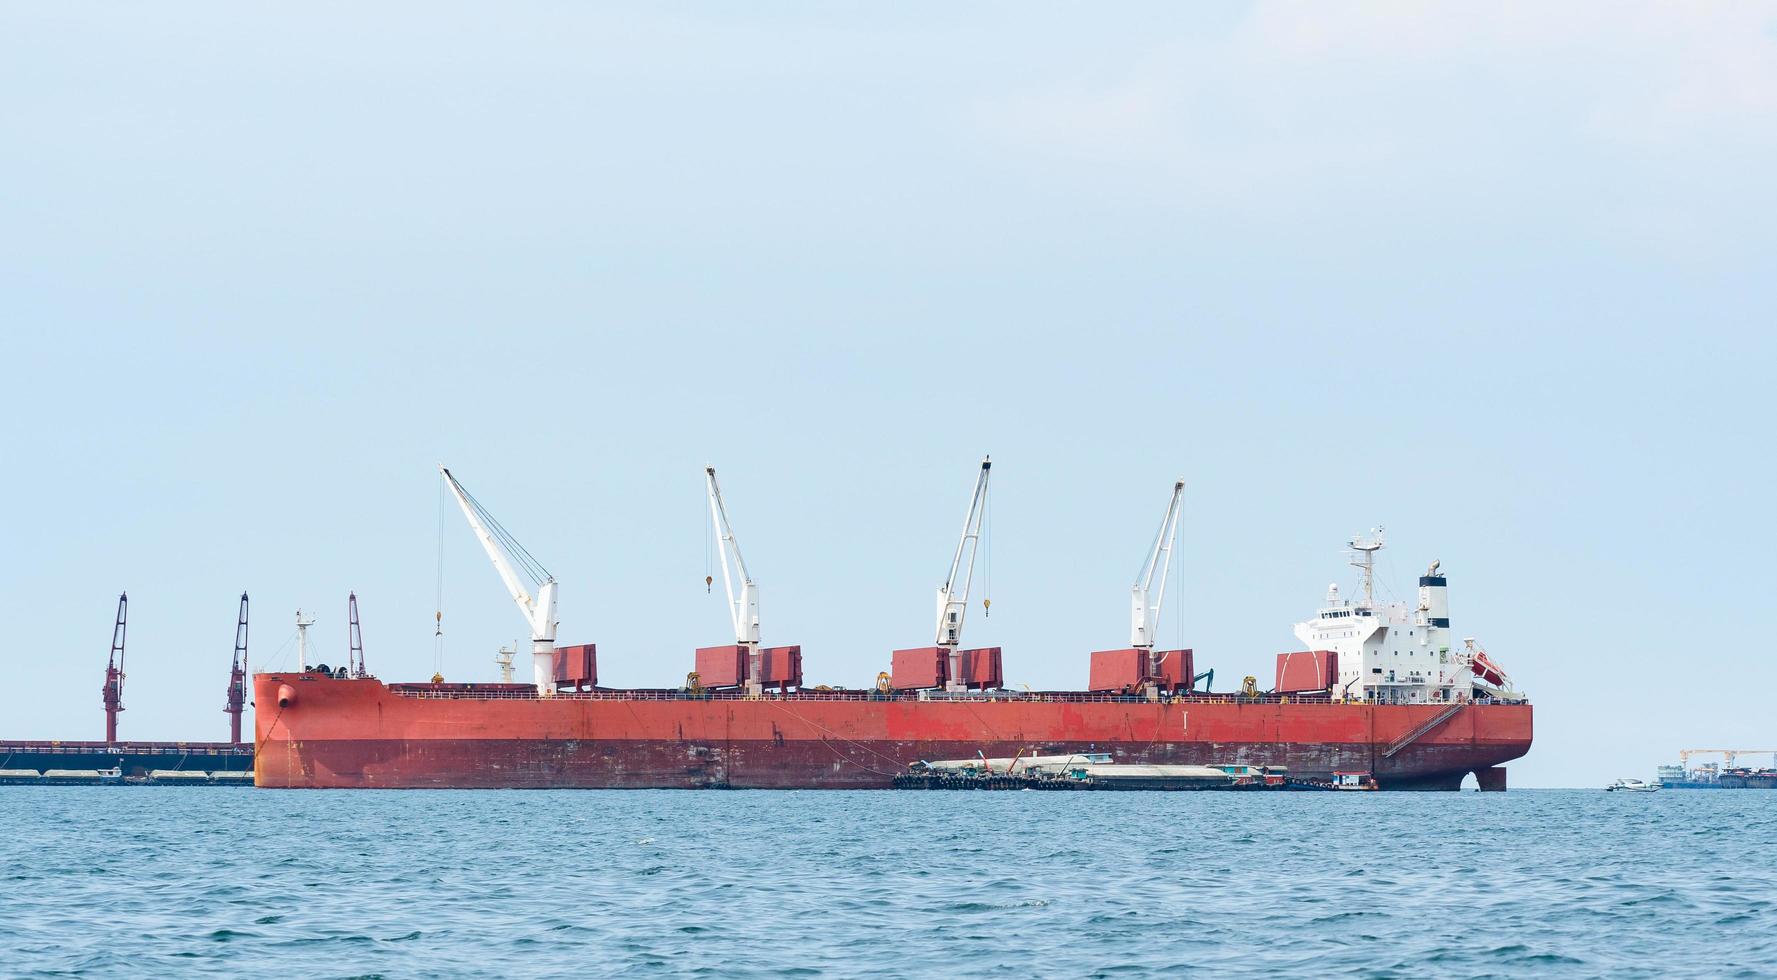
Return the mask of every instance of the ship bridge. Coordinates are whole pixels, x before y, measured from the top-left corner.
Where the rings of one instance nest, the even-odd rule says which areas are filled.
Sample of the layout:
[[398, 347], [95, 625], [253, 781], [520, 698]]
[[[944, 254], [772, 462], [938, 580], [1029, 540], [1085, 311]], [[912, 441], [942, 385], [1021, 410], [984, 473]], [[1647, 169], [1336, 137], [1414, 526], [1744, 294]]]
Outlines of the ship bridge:
[[1362, 572], [1362, 597], [1354, 600], [1343, 598], [1337, 584], [1329, 586], [1326, 599], [1315, 618], [1295, 625], [1294, 634], [1309, 649], [1336, 652], [1339, 672], [1333, 693], [1338, 698], [1395, 703], [1431, 703], [1466, 701], [1475, 696], [1508, 696], [1504, 677], [1470, 641], [1453, 650], [1450, 633], [1447, 578], [1435, 560], [1418, 580], [1417, 603], [1378, 603], [1375, 598], [1374, 575], [1375, 554], [1385, 546], [1381, 527], [1364, 537], [1351, 539], [1352, 565]]

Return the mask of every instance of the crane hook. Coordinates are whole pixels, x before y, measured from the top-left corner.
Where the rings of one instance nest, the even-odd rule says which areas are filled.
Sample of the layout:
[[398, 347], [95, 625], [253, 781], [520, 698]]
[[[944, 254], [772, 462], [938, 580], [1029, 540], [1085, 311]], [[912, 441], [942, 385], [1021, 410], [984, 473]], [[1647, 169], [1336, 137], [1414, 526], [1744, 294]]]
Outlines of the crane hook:
[[712, 590], [713, 581], [713, 577], [709, 575], [706, 575], [706, 594]]
[[983, 599], [984, 616], [990, 616], [991, 599]]

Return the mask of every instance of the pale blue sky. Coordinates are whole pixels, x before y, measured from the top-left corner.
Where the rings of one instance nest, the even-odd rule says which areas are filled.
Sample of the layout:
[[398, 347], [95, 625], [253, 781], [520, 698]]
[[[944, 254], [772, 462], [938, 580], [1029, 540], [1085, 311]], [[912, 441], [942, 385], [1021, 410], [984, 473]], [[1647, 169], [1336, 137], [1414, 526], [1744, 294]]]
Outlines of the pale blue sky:
[[[1010, 681], [1080, 687], [1089, 651], [1127, 641], [1127, 591], [1176, 475], [1188, 478], [1182, 597], [1161, 630], [1193, 647], [1224, 686], [1270, 670], [1330, 581], [1350, 582], [1342, 541], [1378, 521], [1389, 525], [1388, 584], [1401, 596], [1432, 557], [1450, 573], [1454, 629], [1480, 638], [1538, 703], [1537, 746], [1512, 772], [1516, 785], [1588, 785], [1650, 769], [1687, 745], [1771, 743], [1771, 382], [1777, 102], [1777, 9], [1770, 5], [1252, 6], [869, 5], [186, 5], [0, 4], [0, 413], [5, 463], [0, 737], [92, 738], [115, 593], [133, 597], [126, 737], [218, 739], [237, 593], [254, 594], [256, 661], [287, 660], [295, 607], [314, 609], [323, 659], [342, 659], [346, 591], [359, 592], [370, 667], [388, 679], [430, 675], [441, 460], [561, 579], [562, 640], [597, 642], [606, 684], [664, 686], [682, 681], [694, 647], [725, 640], [722, 603], [705, 595], [701, 465], [716, 462], [762, 599], [766, 641], [803, 644], [811, 682], [867, 684], [894, 648], [928, 642], [933, 602], [980, 454], [994, 454], [993, 617], [969, 622], [968, 641], [1004, 645]], [[490, 679], [492, 651], [524, 628], [457, 514], [444, 522], [446, 675]]]

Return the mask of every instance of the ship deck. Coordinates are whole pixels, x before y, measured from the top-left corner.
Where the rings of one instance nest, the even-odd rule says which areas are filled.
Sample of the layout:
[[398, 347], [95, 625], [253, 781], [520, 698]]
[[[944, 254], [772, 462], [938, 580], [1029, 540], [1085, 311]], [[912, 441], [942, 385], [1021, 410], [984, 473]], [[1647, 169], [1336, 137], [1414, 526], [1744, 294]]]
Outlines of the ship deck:
[[[1291, 694], [1259, 693], [1251, 696], [1234, 693], [1184, 692], [1152, 698], [1143, 695], [1066, 691], [1028, 691], [998, 690], [959, 692], [927, 691], [884, 692], [866, 689], [772, 691], [750, 694], [742, 690], [628, 689], [605, 688], [539, 694], [533, 685], [396, 683], [385, 685], [390, 693], [400, 697], [439, 700], [474, 700], [697, 701], [731, 701], [774, 700], [820, 702], [941, 702], [947, 701], [1031, 703], [1302, 704], [1396, 704], [1441, 705], [1454, 702], [1397, 702], [1340, 700], [1323, 693]], [[1477, 698], [1460, 703], [1480, 705], [1527, 705], [1528, 699]]]

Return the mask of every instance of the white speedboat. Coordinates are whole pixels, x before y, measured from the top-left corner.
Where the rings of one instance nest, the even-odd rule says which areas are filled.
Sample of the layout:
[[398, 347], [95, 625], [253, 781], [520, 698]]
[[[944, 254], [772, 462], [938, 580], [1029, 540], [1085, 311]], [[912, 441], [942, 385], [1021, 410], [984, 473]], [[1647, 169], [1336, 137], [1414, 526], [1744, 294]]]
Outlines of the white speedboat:
[[1621, 778], [1608, 785], [1605, 791], [1650, 792], [1657, 791], [1660, 787], [1658, 783], [1650, 783], [1642, 780], [1630, 778]]

